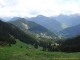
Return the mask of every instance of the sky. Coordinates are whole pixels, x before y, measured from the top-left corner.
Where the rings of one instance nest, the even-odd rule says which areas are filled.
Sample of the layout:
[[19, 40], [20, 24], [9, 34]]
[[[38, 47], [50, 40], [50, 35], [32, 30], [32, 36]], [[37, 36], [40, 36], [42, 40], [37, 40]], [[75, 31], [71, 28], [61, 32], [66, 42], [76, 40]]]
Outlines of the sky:
[[80, 0], [0, 0], [0, 17], [15, 17], [13, 16], [22, 17], [31, 17], [39, 15], [49, 16], [47, 17], [51, 16], [55, 16], [61, 14], [69, 15], [72, 14], [77, 14], [78, 13], [79, 15], [80, 11]]

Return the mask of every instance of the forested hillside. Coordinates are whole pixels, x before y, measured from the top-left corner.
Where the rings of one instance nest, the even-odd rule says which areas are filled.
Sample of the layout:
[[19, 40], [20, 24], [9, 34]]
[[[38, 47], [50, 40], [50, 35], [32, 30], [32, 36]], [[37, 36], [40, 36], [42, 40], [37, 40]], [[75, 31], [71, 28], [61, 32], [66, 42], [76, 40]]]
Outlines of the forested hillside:
[[61, 50], [65, 52], [80, 52], [80, 35], [72, 38], [67, 39], [63, 42], [61, 46]]
[[29, 44], [37, 44], [37, 40], [34, 38], [30, 36], [22, 31], [17, 27], [9, 23], [4, 22], [0, 20], [0, 43], [3, 42], [10, 44], [8, 43], [13, 44], [17, 43], [16, 42], [15, 39], [18, 39], [23, 42]]

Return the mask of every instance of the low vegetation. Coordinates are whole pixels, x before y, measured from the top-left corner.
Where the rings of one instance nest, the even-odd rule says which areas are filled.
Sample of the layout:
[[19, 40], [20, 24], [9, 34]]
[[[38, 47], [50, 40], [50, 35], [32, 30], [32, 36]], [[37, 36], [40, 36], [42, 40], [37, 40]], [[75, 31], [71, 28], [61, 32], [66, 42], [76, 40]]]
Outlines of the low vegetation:
[[[38, 49], [36, 49], [31, 45], [26, 44], [21, 42], [18, 40], [17, 41], [17, 42], [14, 46], [12, 43], [11, 47], [7, 46], [3, 47], [0, 47], [0, 60], [80, 60], [80, 52], [72, 53], [56, 52], [52, 52], [44, 51], [39, 51], [41, 50], [40, 46]], [[29, 46], [33, 47], [31, 48], [29, 48]], [[22, 49], [21, 47], [22, 45]]]

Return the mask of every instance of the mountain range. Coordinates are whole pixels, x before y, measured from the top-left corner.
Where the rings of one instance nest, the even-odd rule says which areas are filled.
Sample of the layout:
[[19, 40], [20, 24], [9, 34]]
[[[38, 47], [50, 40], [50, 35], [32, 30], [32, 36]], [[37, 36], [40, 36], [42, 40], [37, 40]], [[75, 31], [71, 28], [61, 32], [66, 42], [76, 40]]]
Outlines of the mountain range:
[[[44, 35], [44, 36], [52, 36], [52, 37], [57, 37], [57, 35], [44, 27], [34, 22], [26, 20], [25, 18], [19, 18], [17, 20], [14, 20], [14, 21], [9, 21], [9, 23], [11, 23], [17, 26], [19, 28], [24, 31], [29, 33], [29, 31], [40, 35]], [[12, 18], [12, 19], [15, 19], [15, 18]], [[30, 30], [28, 31], [28, 30]]]
[[62, 30], [67, 27], [66, 25], [61, 23], [58, 21], [54, 19], [52, 19], [48, 17], [42, 15], [38, 15], [38, 16], [30, 18], [28, 18], [28, 20], [33, 21], [39, 24], [52, 31], [53, 32], [57, 33], [58, 32]]
[[[6, 22], [4, 22], [0, 20], [0, 46], [5, 46], [9, 47], [7, 46], [8, 44], [11, 48], [11, 44], [16, 44], [16, 39], [18, 39], [23, 42], [29, 44], [33, 45], [35, 48], [38, 48], [38, 46], [43, 47], [41, 48], [46, 49], [42, 51], [46, 51], [47, 48], [47, 51], [51, 51], [52, 52], [56, 51], [65, 52], [72, 52], [70, 53], [75, 52], [80, 52], [80, 36], [79, 36], [72, 38], [66, 40], [61, 42], [61, 45], [58, 46], [54, 44], [53, 47], [49, 41], [48, 43], [37, 40], [35, 37], [32, 37], [24, 32], [14, 25], [10, 23]], [[72, 31], [73, 28], [74, 29], [76, 29], [71, 33], [75, 33], [73, 32], [75, 31], [79, 32], [80, 30], [79, 31], [80, 28], [79, 27], [80, 25], [80, 24], [70, 28], [69, 29], [72, 29], [70, 30], [67, 32]], [[19, 18], [21, 19], [18, 19], [18, 23], [19, 21], [21, 22], [25, 21], [24, 22], [24, 24], [22, 23], [23, 25], [26, 24], [27, 22], [26, 23], [27, 20], [23, 18]], [[28, 27], [25, 29], [30, 29]], [[79, 30], [78, 28], [77, 30], [75, 27], [79, 28]], [[17, 24], [17, 20], [14, 20], [16, 21], [15, 24], [16, 22]], [[22, 48], [22, 47], [23, 46], [19, 47]]]
[[[22, 30], [28, 31], [26, 30], [28, 30], [32, 32], [34, 32], [40, 34], [41, 32], [42, 35], [46, 35], [44, 34], [49, 35], [53, 35], [51, 34], [56, 35], [55, 33], [60, 34], [66, 37], [71, 37], [75, 36], [79, 34], [79, 31], [77, 30], [80, 30], [79, 28], [80, 22], [80, 14], [67, 15], [61, 14], [60, 15], [52, 17], [48, 17], [41, 15], [37, 15], [39, 16], [29, 18], [27, 17], [28, 18], [24, 17], [26, 19], [22, 19], [19, 17], [15, 17], [11, 18], [13, 19], [9, 18], [9, 21], [12, 21], [9, 23], [12, 23], [18, 27]], [[18, 21], [18, 19], [25, 20], [27, 21], [22, 22], [24, 21]], [[5, 18], [0, 18], [4, 20], [5, 20]], [[42, 32], [44, 31], [47, 33]], [[6, 17], [7, 21], [8, 19]]]
[[80, 14], [67, 15], [61, 14], [60, 15], [53, 17], [50, 18], [55, 19], [60, 22], [65, 24], [70, 27], [80, 24]]
[[80, 35], [80, 24], [77, 25], [72, 27], [70, 27], [65, 29], [59, 32], [61, 34], [66, 37], [71, 38], [69, 37], [73, 37], [77, 35]]

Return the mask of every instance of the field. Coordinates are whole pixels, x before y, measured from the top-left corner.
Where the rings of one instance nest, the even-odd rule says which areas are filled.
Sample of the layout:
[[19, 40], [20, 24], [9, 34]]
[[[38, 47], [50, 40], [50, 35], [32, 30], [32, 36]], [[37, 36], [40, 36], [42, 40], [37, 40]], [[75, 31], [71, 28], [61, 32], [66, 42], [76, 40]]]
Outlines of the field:
[[34, 48], [30, 49], [29, 46], [33, 47], [34, 46], [28, 45], [26, 44], [21, 42], [18, 40], [17, 39], [17, 44], [10, 46], [12, 47], [6, 46], [4, 47], [0, 47], [0, 60], [80, 60], [80, 52], [72, 53], [58, 52], [48, 52], [46, 51], [47, 52], [41, 51], [39, 50], [41, 49], [36, 49]]

